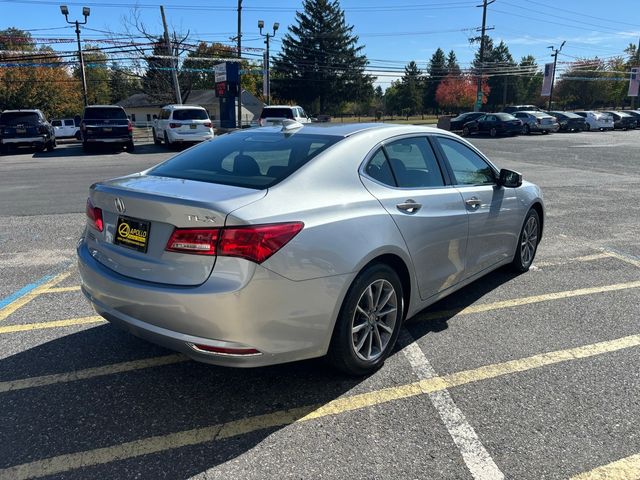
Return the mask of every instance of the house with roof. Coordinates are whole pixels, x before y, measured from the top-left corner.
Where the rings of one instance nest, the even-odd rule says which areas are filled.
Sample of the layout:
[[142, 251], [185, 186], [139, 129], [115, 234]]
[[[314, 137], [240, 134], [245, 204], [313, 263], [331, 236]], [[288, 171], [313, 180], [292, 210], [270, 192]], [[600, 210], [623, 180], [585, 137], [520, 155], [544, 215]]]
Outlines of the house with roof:
[[[125, 109], [132, 123], [139, 127], [150, 126], [157, 117], [160, 109], [164, 106], [175, 102], [171, 94], [165, 97], [155, 96], [144, 93], [138, 93], [116, 103]], [[192, 90], [182, 102], [186, 105], [196, 105], [204, 107], [209, 113], [210, 118], [216, 128], [220, 128], [220, 105], [219, 98], [215, 96], [215, 90]], [[264, 103], [248, 91], [242, 90], [242, 124], [247, 125], [257, 120], [262, 110]]]

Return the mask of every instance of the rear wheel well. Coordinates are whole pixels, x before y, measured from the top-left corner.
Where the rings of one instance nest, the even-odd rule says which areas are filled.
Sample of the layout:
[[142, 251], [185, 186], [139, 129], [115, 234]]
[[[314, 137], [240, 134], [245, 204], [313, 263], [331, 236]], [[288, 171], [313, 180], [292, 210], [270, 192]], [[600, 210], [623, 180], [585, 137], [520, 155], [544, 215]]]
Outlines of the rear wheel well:
[[542, 236], [544, 228], [544, 221], [542, 205], [537, 202], [533, 204], [531, 208], [535, 209], [538, 214], [540, 222], [540, 230], [538, 242], [542, 237]]
[[400, 257], [394, 254], [385, 254], [375, 258], [362, 268], [363, 271], [368, 267], [374, 264], [385, 264], [394, 270], [400, 279], [402, 285], [404, 308], [404, 315], [406, 316], [408, 309], [411, 296], [411, 279], [407, 265]]

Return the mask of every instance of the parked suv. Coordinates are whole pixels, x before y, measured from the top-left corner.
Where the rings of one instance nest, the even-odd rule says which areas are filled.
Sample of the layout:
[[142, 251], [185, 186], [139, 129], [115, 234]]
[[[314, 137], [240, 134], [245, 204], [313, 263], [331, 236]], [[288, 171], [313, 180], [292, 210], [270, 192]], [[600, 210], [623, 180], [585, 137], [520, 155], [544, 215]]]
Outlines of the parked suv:
[[125, 111], [122, 107], [115, 105], [95, 105], [85, 107], [82, 121], [80, 125], [83, 149], [88, 150], [92, 145], [107, 144], [125, 147], [129, 151], [134, 151], [133, 132], [133, 127], [131, 123], [128, 119]]
[[74, 119], [56, 119], [51, 121], [51, 123], [55, 130], [56, 138], [60, 139], [63, 138], [76, 138], [77, 140], [81, 140], [81, 135], [79, 126], [76, 123]]
[[265, 106], [262, 111], [258, 122], [260, 126], [264, 126], [276, 124], [281, 124], [283, 120], [287, 119], [296, 121], [300, 123], [311, 123], [311, 119], [307, 115], [302, 108], [298, 106], [275, 105], [273, 106]]
[[539, 132], [543, 134], [546, 134], [550, 132], [557, 132], [560, 127], [558, 122], [555, 117], [540, 111], [518, 111], [513, 113], [513, 116], [522, 121], [523, 125], [522, 130], [523, 134], [529, 134], [533, 132]]
[[36, 109], [28, 109], [23, 110], [6, 110], [0, 114], [0, 153], [3, 153], [14, 147], [33, 147], [40, 151], [45, 149], [52, 151], [56, 145], [56, 141], [55, 130], [47, 120], [42, 112]]
[[161, 109], [157, 119], [155, 121], [153, 129], [154, 144], [159, 145], [164, 142], [165, 146], [169, 148], [176, 144], [195, 143], [207, 140], [214, 138], [214, 134], [211, 121], [206, 109], [200, 106], [190, 105], [167, 105]]

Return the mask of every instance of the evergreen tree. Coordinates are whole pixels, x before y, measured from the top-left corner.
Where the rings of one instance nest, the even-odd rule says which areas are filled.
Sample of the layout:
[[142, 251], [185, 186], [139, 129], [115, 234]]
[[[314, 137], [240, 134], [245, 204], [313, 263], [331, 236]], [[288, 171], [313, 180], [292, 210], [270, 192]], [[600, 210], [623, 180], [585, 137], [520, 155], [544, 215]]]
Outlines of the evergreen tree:
[[109, 77], [109, 82], [111, 99], [110, 103], [113, 104], [125, 99], [132, 95], [141, 91], [141, 84], [139, 78], [128, 68], [119, 66], [115, 62], [110, 66]]
[[452, 75], [457, 76], [461, 75], [461, 69], [458, 63], [456, 54], [452, 49], [448, 54], [446, 67], [448, 75]]
[[282, 41], [282, 52], [275, 58], [272, 79], [272, 90], [275, 96], [284, 100], [290, 100], [301, 104], [309, 110], [323, 113], [336, 108], [344, 101], [355, 101], [370, 98], [373, 93], [372, 77], [364, 73], [368, 61], [363, 52], [364, 46], [358, 45], [359, 37], [353, 34], [353, 26], [347, 25], [344, 13], [337, 0], [303, 0], [303, 10], [296, 13], [297, 24], [290, 26]]
[[167, 56], [167, 50], [165, 42], [162, 38], [158, 38], [153, 47], [151, 56], [146, 58], [146, 71], [142, 79], [143, 92], [162, 102], [173, 103], [175, 99], [173, 87], [171, 70], [173, 66], [172, 60], [167, 58], [158, 58]]
[[514, 103], [519, 104], [539, 104], [542, 84], [543, 80], [543, 73], [538, 71], [538, 65], [535, 59], [532, 55], [528, 55], [521, 58], [519, 65], [519, 76], [516, 83], [517, 87], [516, 96]]
[[422, 105], [423, 88], [422, 81], [422, 72], [418, 67], [415, 61], [411, 61], [405, 68], [405, 73], [401, 80], [400, 88], [401, 102], [400, 106], [403, 112], [410, 115], [423, 112]]
[[[516, 96], [516, 88], [517, 78], [514, 74], [513, 71], [516, 64], [506, 44], [502, 41], [495, 47], [493, 41], [490, 36], [485, 36], [484, 61], [483, 74], [490, 88], [491, 93], [487, 103], [488, 110], [496, 111], [502, 105], [508, 104], [513, 102]], [[474, 64], [474, 68], [478, 73], [480, 70], [479, 48], [475, 55]]]
[[444, 52], [441, 48], [438, 48], [432, 56], [428, 64], [427, 69], [428, 77], [426, 78], [423, 93], [423, 106], [425, 110], [437, 111], [438, 107], [438, 104], [435, 97], [438, 85], [447, 74], [447, 59]]

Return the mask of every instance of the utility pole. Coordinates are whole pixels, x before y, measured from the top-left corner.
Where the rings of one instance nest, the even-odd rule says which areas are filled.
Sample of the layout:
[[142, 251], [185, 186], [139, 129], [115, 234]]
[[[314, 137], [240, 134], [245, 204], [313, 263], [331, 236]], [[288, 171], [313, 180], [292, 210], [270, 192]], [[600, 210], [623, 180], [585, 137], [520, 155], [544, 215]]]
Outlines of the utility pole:
[[182, 103], [182, 99], [179, 84], [177, 72], [177, 57], [175, 60], [173, 57], [173, 53], [169, 35], [164, 10], [164, 8], [161, 4], [160, 8], [162, 20], [164, 31], [164, 38], [167, 50], [172, 66], [171, 70], [172, 74], [172, 79], [176, 101], [180, 106]]
[[65, 16], [65, 20], [70, 24], [75, 25], [75, 32], [77, 36], [77, 41], [79, 61], [83, 94], [83, 102], [86, 107], [88, 103], [87, 84], [86, 79], [85, 68], [80, 38], [80, 25], [86, 24], [90, 13], [90, 7], [83, 7], [82, 11], [84, 18], [84, 22], [79, 22], [78, 20], [72, 21], [68, 20], [69, 11], [67, 5], [61, 5], [60, 7], [61, 13]]
[[[635, 59], [636, 67], [640, 66], [640, 39], [639, 37], [638, 46], [636, 52]], [[631, 108], [634, 109], [636, 108], [636, 98], [638, 97], [631, 97]]]
[[486, 27], [486, 17], [488, 5], [492, 4], [496, 0], [483, 0], [483, 4], [476, 7], [483, 7], [482, 24], [480, 42], [479, 61], [480, 67], [477, 82], [477, 91], [476, 102], [474, 106], [474, 111], [480, 111], [482, 106], [482, 78], [484, 66], [484, 54]]
[[270, 105], [271, 101], [270, 82], [270, 57], [269, 50], [270, 38], [274, 36], [279, 27], [279, 23], [275, 22], [273, 25], [273, 34], [267, 33], [263, 35], [262, 30], [264, 27], [264, 21], [258, 20], [258, 26], [260, 31], [260, 35], [266, 38], [265, 42], [266, 46], [266, 51], [264, 63], [265, 74], [265, 79], [266, 91], [263, 93], [266, 99], [267, 105]]
[[548, 48], [552, 49], [552, 55], [550, 55], [554, 57], [554, 63], [551, 81], [550, 93], [549, 98], [548, 106], [548, 110], [551, 110], [552, 106], [552, 100], [554, 87], [555, 73], [557, 62], [557, 56], [561, 51], [566, 42], [567, 41], [563, 41], [559, 49], [557, 49], [553, 46], [549, 46]]
[[[242, 91], [241, 78], [242, 72], [241, 63], [240, 61], [238, 70], [238, 95], [237, 114], [238, 128], [242, 129]], [[239, 61], [242, 55], [241, 39], [242, 35], [241, 26], [241, 20], [242, 0], [238, 0], [237, 13], [237, 54]]]

